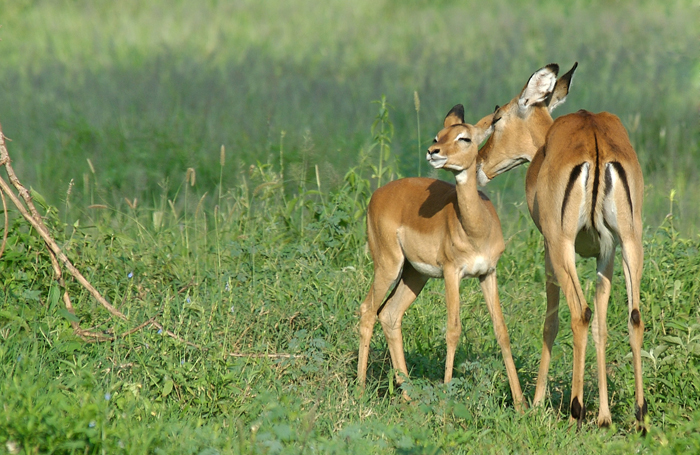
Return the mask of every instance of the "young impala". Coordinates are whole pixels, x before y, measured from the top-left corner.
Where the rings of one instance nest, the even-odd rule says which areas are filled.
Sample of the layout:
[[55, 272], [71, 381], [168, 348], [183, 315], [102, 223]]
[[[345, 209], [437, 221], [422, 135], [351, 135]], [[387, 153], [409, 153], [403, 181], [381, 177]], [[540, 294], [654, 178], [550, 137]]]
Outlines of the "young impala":
[[448, 114], [432, 146], [428, 149], [427, 158], [433, 167], [454, 172], [456, 185], [429, 178], [407, 178], [394, 181], [375, 191], [368, 206], [367, 217], [368, 244], [374, 263], [374, 279], [366, 298], [361, 306], [358, 383], [364, 387], [371, 336], [378, 316], [386, 338], [398, 384], [408, 375], [402, 341], [401, 324], [404, 313], [421, 291], [429, 278], [445, 278], [447, 314], [445, 383], [451, 380], [456, 346], [461, 333], [459, 283], [465, 277], [478, 277], [492, 319], [497, 340], [501, 348], [515, 406], [521, 408], [522, 393], [511, 353], [509, 337], [500, 306], [496, 277], [496, 264], [505, 247], [499, 219], [493, 206], [486, 196], [477, 190], [476, 165], [478, 146], [492, 131], [492, 115], [487, 116], [474, 126], [464, 123], [464, 108], [458, 104]]
[[583, 110], [552, 120], [550, 111], [565, 100], [576, 65], [557, 81], [558, 66], [553, 64], [534, 73], [521, 93], [494, 113], [494, 132], [479, 153], [479, 179], [482, 184], [521, 163], [531, 161], [526, 178], [526, 199], [532, 219], [544, 236], [545, 254], [547, 309], [543, 336], [544, 342], [534, 401], [537, 405], [544, 399], [552, 346], [559, 327], [558, 311], [560, 287], [564, 292], [571, 314], [574, 349], [573, 374], [570, 408], [572, 417], [580, 425], [584, 416], [583, 393], [584, 358], [591, 311], [585, 300], [576, 271], [575, 254], [596, 258], [598, 279], [594, 301], [593, 335], [596, 345], [600, 403], [597, 423], [601, 426], [610, 425], [611, 417], [608, 402], [605, 354], [607, 335], [606, 318], [616, 245], [620, 245], [627, 288], [628, 318], [635, 382], [636, 417], [642, 430], [647, 407], [643, 394], [641, 355], [643, 325], [640, 315], [640, 285], [643, 259], [641, 210], [644, 185], [642, 171], [625, 129], [617, 117], [608, 113], [594, 114]]

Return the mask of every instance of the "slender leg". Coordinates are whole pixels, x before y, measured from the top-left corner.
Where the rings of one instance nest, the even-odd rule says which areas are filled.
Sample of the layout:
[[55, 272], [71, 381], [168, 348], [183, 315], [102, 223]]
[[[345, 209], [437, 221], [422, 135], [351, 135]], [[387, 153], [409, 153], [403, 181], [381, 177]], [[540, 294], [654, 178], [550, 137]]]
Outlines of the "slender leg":
[[400, 280], [390, 297], [380, 311], [378, 316], [384, 332], [388, 345], [392, 361], [392, 365], [396, 372], [396, 380], [399, 384], [403, 382], [404, 377], [408, 377], [408, 371], [405, 360], [402, 338], [401, 324], [404, 313], [421, 291], [428, 280], [428, 277], [422, 275], [413, 268], [409, 263], [405, 263], [402, 275]]
[[480, 283], [488, 309], [492, 319], [495, 335], [501, 349], [516, 410], [522, 410], [523, 396], [517, 373], [512, 356], [508, 331], [505, 323], [499, 298], [497, 285], [496, 272], [480, 277]]
[[558, 314], [559, 306], [560, 289], [556, 281], [549, 256], [548, 251], [545, 251], [545, 265], [547, 281], [546, 282], [547, 307], [543, 332], [543, 346], [534, 399], [533, 404], [539, 406], [542, 402], [546, 393], [547, 379], [551, 358], [552, 347], [558, 333], [559, 327], [559, 318]]
[[[621, 237], [622, 248], [623, 266], [627, 289], [629, 314], [628, 325], [630, 336], [630, 343], [632, 352], [635, 382], [635, 391], [636, 415], [639, 429], [646, 434], [644, 419], [647, 412], [647, 406], [644, 396], [641, 355], [641, 348], [643, 340], [644, 325], [641, 319], [640, 310], [640, 287], [643, 259], [643, 250], [640, 234], [631, 233], [627, 236]], [[641, 226], [636, 232], [641, 233]]]
[[592, 332], [596, 347], [596, 352], [598, 372], [599, 400], [599, 411], [597, 423], [602, 427], [607, 427], [612, 423], [608, 396], [606, 366], [607, 326], [606, 322], [608, 305], [611, 288], [611, 282], [613, 274], [614, 256], [614, 250], [613, 253], [609, 258], [598, 258], [597, 269], [598, 279], [596, 287], [596, 292], [594, 305], [595, 313], [592, 323]]
[[445, 267], [444, 271], [445, 289], [446, 294], [447, 314], [446, 340], [447, 350], [444, 383], [448, 383], [452, 379], [456, 347], [461, 334], [459, 283], [460, 282], [458, 273], [451, 267]]
[[360, 341], [358, 357], [358, 384], [363, 388], [365, 384], [369, 353], [369, 348], [372, 335], [378, 312], [388, 291], [397, 281], [401, 272], [402, 264], [400, 260], [387, 265], [375, 262], [374, 280], [366, 297], [360, 308]]
[[552, 237], [545, 236], [549, 249], [551, 262], [559, 284], [566, 298], [571, 315], [571, 326], [573, 334], [573, 340], [574, 352], [571, 397], [571, 418], [577, 421], [577, 425], [580, 429], [585, 413], [585, 408], [583, 402], [583, 384], [585, 361], [585, 353], [587, 342], [588, 328], [592, 313], [586, 302], [582, 292], [577, 274], [575, 262], [575, 255], [573, 242], [566, 241], [560, 237], [553, 240], [557, 241], [557, 251], [552, 251], [552, 243], [548, 243]]

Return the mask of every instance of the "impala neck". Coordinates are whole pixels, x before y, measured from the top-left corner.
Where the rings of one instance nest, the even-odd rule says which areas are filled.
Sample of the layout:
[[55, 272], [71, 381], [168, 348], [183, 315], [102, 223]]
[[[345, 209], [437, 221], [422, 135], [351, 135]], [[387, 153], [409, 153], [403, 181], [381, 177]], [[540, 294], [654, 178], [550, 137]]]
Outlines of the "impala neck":
[[476, 170], [474, 166], [469, 168], [455, 173], [457, 198], [458, 202], [460, 223], [467, 234], [470, 238], [479, 238], [490, 234], [490, 230], [486, 226], [491, 222], [491, 217], [478, 192]]

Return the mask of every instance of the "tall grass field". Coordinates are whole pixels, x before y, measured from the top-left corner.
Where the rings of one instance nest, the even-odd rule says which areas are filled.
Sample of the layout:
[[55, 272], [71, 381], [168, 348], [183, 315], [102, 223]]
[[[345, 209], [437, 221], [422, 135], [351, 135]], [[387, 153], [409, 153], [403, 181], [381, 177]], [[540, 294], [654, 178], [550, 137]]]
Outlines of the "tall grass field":
[[[305, 0], [164, 1], [0, 0], [0, 121], [15, 172], [31, 192], [55, 240], [82, 273], [127, 319], [113, 318], [76, 280], [66, 278], [76, 315], [66, 310], [44, 241], [10, 204], [7, 246], [0, 260], [0, 454], [177, 454], [700, 453], [700, 133], [700, 3], [688, 1], [543, 1]], [[410, 381], [397, 387], [383, 333], [376, 327], [371, 347], [367, 386], [363, 393], [356, 385], [359, 307], [370, 286], [373, 265], [365, 244], [365, 208], [374, 188], [395, 178], [422, 175], [452, 181], [452, 174], [428, 168], [424, 155], [450, 107], [462, 102], [471, 124], [517, 95], [532, 72], [554, 61], [565, 70], [580, 62], [566, 102], [554, 117], [582, 109], [613, 112], [622, 119], [641, 163], [645, 181], [642, 299], [644, 387], [649, 409], [647, 435], [635, 431], [633, 381], [624, 279], [618, 254], [608, 317], [607, 370], [613, 425], [597, 428], [598, 391], [594, 344], [589, 340], [584, 389], [587, 412], [582, 429], [568, 423], [573, 350], [569, 313], [563, 301], [545, 405], [516, 412], [486, 305], [476, 279], [461, 282], [462, 332], [456, 355], [454, 380], [444, 385], [446, 312], [443, 282], [432, 280], [404, 316], [403, 329]], [[499, 292], [525, 400], [533, 400], [546, 305], [543, 239], [530, 219], [524, 199], [523, 165], [483, 187], [497, 208], [507, 245], [498, 267]], [[579, 259], [578, 268], [586, 298], [592, 302], [596, 284], [595, 261]], [[79, 337], [71, 324], [76, 323], [111, 340], [93, 341]]]

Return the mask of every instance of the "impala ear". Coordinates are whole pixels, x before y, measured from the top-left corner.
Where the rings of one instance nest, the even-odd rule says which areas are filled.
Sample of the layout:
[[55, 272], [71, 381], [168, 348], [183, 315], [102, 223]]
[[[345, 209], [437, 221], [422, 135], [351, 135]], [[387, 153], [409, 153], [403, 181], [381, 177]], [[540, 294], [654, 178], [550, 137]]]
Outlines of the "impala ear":
[[474, 126], [479, 129], [485, 129], [491, 126], [492, 126], [495, 113], [496, 112], [493, 113], [488, 115], [479, 120]]
[[481, 119], [474, 127], [475, 132], [473, 134], [472, 138], [472, 142], [477, 145], [482, 143], [485, 139], [493, 133], [494, 127], [492, 122], [493, 114], [490, 115]]
[[450, 110], [446, 117], [444, 121], [444, 128], [458, 124], [464, 124], [464, 108], [462, 104], [457, 104]]
[[557, 64], [550, 64], [532, 74], [526, 85], [521, 92], [518, 102], [520, 108], [525, 109], [535, 104], [545, 101], [551, 94], [554, 89], [556, 82], [556, 78], [559, 68]]
[[579, 62], [575, 62], [572, 68], [565, 74], [557, 80], [555, 87], [547, 102], [548, 110], [551, 112], [558, 106], [564, 103], [569, 92], [570, 85], [575, 71]]

